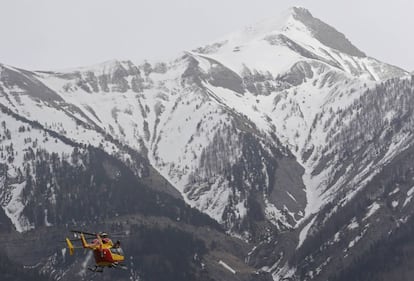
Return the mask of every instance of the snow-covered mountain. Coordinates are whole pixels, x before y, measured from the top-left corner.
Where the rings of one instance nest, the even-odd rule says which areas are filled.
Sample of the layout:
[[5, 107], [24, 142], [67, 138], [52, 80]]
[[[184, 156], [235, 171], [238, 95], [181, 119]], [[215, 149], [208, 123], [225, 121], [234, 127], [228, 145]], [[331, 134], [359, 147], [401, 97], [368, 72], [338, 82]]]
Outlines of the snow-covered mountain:
[[[27, 172], [27, 161], [20, 152], [29, 150], [34, 140], [45, 151], [69, 155], [73, 152], [72, 142], [81, 147], [88, 145], [100, 149], [122, 161], [141, 179], [147, 179], [150, 173], [161, 175], [168, 183], [149, 184], [153, 188], [182, 198], [190, 205], [207, 214], [225, 227], [232, 234], [259, 245], [248, 257], [252, 265], [272, 273], [276, 281], [285, 277], [324, 280], [337, 264], [321, 253], [319, 260], [313, 254], [315, 237], [334, 235], [320, 242], [322, 248], [334, 245], [344, 237], [349, 240], [347, 246], [335, 246], [333, 251], [344, 251], [354, 258], [354, 245], [382, 224], [375, 217], [402, 207], [394, 223], [377, 231], [377, 239], [409, 219], [412, 190], [406, 187], [391, 190], [387, 187], [375, 192], [374, 183], [397, 164], [402, 156], [413, 145], [411, 99], [413, 79], [408, 72], [370, 57], [356, 47], [342, 33], [312, 16], [305, 8], [292, 8], [279, 17], [260, 22], [194, 50], [188, 51], [174, 61], [157, 63], [122, 61], [110, 61], [90, 67], [60, 71], [28, 71], [4, 65], [0, 65], [0, 103], [3, 113], [0, 118], [4, 122], [1, 145], [5, 152], [0, 158], [7, 170], [0, 182], [2, 209], [19, 232], [36, 227], [36, 223], [24, 214], [25, 205], [21, 195], [27, 187], [27, 181], [19, 173]], [[380, 197], [387, 193], [392, 195], [401, 193], [402, 197], [391, 202], [391, 209], [384, 210], [388, 200]], [[59, 189], [52, 181], [46, 188], [50, 198], [54, 198]], [[366, 215], [361, 218], [347, 209], [356, 204]], [[42, 225], [54, 224], [46, 208]], [[33, 123], [37, 129], [22, 130], [26, 123]], [[298, 255], [307, 260], [306, 266], [297, 260]], [[8, 137], [11, 132], [19, 137]]]

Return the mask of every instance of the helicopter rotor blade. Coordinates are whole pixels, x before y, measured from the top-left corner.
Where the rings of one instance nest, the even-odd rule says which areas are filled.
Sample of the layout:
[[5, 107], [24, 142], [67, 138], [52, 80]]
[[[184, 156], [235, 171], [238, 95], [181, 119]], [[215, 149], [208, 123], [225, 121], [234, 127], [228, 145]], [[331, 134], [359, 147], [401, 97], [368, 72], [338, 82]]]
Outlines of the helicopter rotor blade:
[[[81, 241], [81, 238], [74, 238], [72, 239], [68, 239], [71, 241]], [[67, 242], [64, 240], [58, 240], [60, 241], [56, 241], [59, 242]]]
[[109, 236], [114, 238], [118, 237], [122, 237], [122, 238], [126, 237], [130, 237], [130, 235], [126, 234], [109, 234]]
[[98, 234], [96, 233], [92, 233], [83, 231], [75, 230], [70, 230], [70, 232], [74, 233], [87, 235], [91, 236], [95, 236]]
[[[123, 238], [128, 237], [130, 236], [128, 232], [116, 232], [118, 233], [113, 233], [108, 235], [109, 237], [116, 238]], [[94, 233], [81, 231], [77, 230], [70, 230], [70, 232], [77, 234], [83, 234], [89, 236], [94, 236], [98, 235], [98, 233]], [[74, 239], [70, 239], [73, 240], [81, 240], [80, 238], [76, 238]]]
[[123, 231], [119, 232], [111, 233], [108, 235], [113, 238], [126, 238], [130, 237], [130, 235], [129, 231]]

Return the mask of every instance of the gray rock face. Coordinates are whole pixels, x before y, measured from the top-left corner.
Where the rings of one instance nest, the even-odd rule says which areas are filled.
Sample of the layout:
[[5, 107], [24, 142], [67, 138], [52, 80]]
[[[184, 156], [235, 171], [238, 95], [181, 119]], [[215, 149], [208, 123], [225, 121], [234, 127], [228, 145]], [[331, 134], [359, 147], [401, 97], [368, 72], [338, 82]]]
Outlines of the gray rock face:
[[219, 49], [228, 42], [226, 41], [221, 41], [223, 42], [212, 43], [214, 44], [203, 46], [205, 47], [200, 47], [194, 50], [195, 52], [203, 54], [208, 54], [216, 52]]
[[299, 62], [293, 66], [288, 73], [281, 77], [281, 80], [294, 86], [297, 86], [301, 84], [307, 79], [309, 79], [313, 77], [313, 73], [312, 68], [310, 64], [306, 62]]
[[306, 58], [314, 59], [318, 59], [318, 56], [308, 50], [282, 34], [278, 34], [274, 35], [270, 35], [265, 37], [264, 40], [266, 40], [271, 45], [277, 46], [280, 45], [289, 47], [292, 50], [296, 52], [302, 56]]
[[226, 88], [243, 95], [244, 91], [243, 82], [240, 76], [236, 73], [223, 65], [220, 62], [210, 59], [209, 60], [212, 66], [206, 78], [207, 81], [214, 86], [219, 87]]
[[144, 85], [144, 79], [141, 75], [141, 72], [138, 67], [129, 61], [115, 61], [102, 65], [103, 71], [96, 73], [92, 70], [81, 71], [77, 71], [70, 73], [62, 74], [58, 74], [59, 77], [70, 80], [76, 79], [76, 86], [89, 93], [108, 92], [119, 92], [124, 93], [129, 90], [131, 90], [137, 93], [142, 92]]
[[299, 165], [295, 159], [291, 158], [281, 158], [278, 162], [278, 166], [275, 171], [275, 181], [269, 197], [270, 202], [274, 204], [277, 208], [282, 210], [285, 207], [295, 215], [291, 218], [291, 223], [293, 226], [295, 220], [300, 220], [303, 216], [305, 206], [307, 202], [306, 198], [305, 187], [302, 180], [302, 176], [304, 172], [303, 167]]
[[10, 88], [21, 89], [25, 94], [30, 96], [35, 99], [48, 103], [62, 102], [63, 100], [61, 97], [51, 90], [37, 79], [35, 74], [31, 72], [23, 70], [16, 71], [16, 70], [9, 68], [3, 67], [0, 71], [0, 80], [6, 88]]
[[294, 8], [294, 17], [301, 22], [310, 29], [314, 36], [322, 43], [327, 46], [340, 51], [349, 55], [359, 57], [366, 57], [366, 55], [356, 47], [341, 33], [332, 27], [318, 19], [313, 17], [311, 13], [307, 10], [303, 8]]

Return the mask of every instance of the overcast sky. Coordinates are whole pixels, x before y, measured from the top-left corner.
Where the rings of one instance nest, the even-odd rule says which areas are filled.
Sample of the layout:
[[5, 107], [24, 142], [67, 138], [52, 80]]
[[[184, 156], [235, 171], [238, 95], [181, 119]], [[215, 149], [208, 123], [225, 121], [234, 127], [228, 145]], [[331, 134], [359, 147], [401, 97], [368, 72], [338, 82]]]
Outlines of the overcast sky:
[[218, 0], [45, 0], [0, 0], [0, 62], [19, 67], [30, 69], [55, 69], [88, 65], [111, 59], [149, 60], [174, 58], [183, 50], [189, 50], [253, 23], [271, 17], [276, 17], [289, 7], [299, 5], [309, 9], [312, 14], [344, 33], [355, 45], [370, 56], [404, 68], [410, 71], [414, 70], [414, 0], [408, 0]]

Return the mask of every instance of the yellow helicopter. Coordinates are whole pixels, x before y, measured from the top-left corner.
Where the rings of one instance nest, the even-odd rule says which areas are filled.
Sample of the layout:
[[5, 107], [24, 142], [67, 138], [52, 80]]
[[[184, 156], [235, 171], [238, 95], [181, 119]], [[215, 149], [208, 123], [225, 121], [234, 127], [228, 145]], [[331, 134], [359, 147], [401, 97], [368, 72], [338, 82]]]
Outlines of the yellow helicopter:
[[[127, 269], [123, 264], [125, 260], [124, 254], [120, 244], [119, 240], [115, 243], [113, 243], [108, 234], [103, 232], [99, 233], [93, 233], [75, 230], [71, 230], [71, 232], [80, 235], [80, 239], [72, 239], [66, 238], [66, 242], [69, 250], [70, 255], [74, 255], [74, 248], [82, 248], [92, 250], [94, 255], [95, 263], [95, 267], [88, 267], [88, 269], [94, 272], [103, 272], [104, 267], [122, 269]], [[72, 242], [76, 241], [80, 240], [82, 244], [82, 247], [75, 247]], [[93, 241], [89, 244], [85, 236], [94, 237]]]

